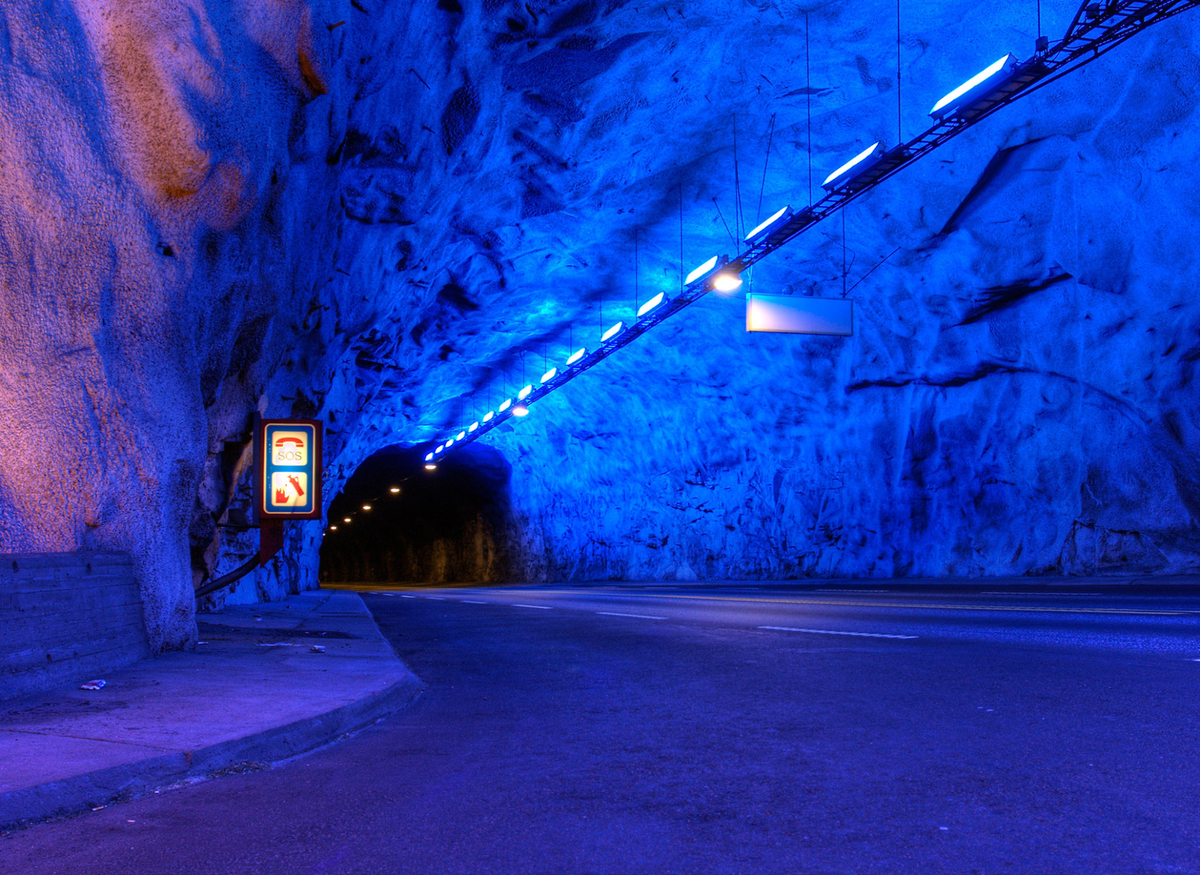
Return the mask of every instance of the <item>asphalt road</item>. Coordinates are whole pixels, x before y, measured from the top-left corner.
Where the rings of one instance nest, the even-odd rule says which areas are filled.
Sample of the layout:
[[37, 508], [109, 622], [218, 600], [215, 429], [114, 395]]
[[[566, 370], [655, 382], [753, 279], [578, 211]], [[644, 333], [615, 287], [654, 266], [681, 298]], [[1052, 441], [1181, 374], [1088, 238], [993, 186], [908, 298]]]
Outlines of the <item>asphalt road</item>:
[[365, 597], [399, 654], [431, 687], [412, 709], [336, 745], [273, 769], [193, 785], [62, 822], [43, 824], [0, 839], [0, 872], [14, 873], [634, 873], [1200, 873], [1200, 600], [1189, 592], [1067, 590], [1017, 594], [983, 587], [916, 592], [783, 587], [401, 590]]

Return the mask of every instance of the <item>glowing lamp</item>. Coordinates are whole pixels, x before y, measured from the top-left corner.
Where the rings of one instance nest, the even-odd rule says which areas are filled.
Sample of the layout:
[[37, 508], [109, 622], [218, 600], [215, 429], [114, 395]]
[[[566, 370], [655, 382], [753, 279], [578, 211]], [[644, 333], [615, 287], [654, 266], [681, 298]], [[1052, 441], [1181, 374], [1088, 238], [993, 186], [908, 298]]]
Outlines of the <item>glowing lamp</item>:
[[433, 456], [433, 452], [429, 453], [425, 456], [425, 461], [432, 461]]
[[829, 175], [821, 185], [825, 190], [832, 192], [843, 188], [864, 172], [879, 162], [884, 152], [883, 143], [876, 142]]
[[722, 271], [715, 276], [711, 285], [715, 291], [723, 293], [730, 293], [742, 286], [743, 282], [739, 275], [730, 271]]
[[660, 292], [646, 302], [638, 309], [637, 314], [639, 318], [659, 306], [664, 301], [664, 293]]
[[955, 115], [966, 109], [1012, 78], [1019, 64], [1015, 56], [1009, 53], [946, 95], [938, 101], [930, 112], [930, 116], [939, 120]]
[[533, 389], [532, 384], [527, 385], [520, 390], [518, 394], [518, 400], [523, 400], [527, 398]]
[[348, 524], [351, 522], [351, 518], [346, 516], [343, 520], [344, 523]]
[[457, 441], [462, 441], [466, 436], [467, 432], [464, 430], [457, 435], [455, 439]]
[[787, 222], [792, 216], [791, 206], [785, 206], [749, 232], [745, 238], [745, 242], [750, 243], [756, 242]]
[[394, 486], [392, 487], [391, 487], [389, 491], [393, 494], [397, 494], [401, 491], [400, 487]]
[[602, 335], [601, 342], [605, 342], [620, 333], [624, 330], [624, 322], [620, 321], [612, 326]]
[[474, 433], [479, 427], [480, 423], [477, 421], [471, 424], [468, 429], [468, 433]]
[[362, 506], [362, 510], [365, 511], [369, 511], [373, 508], [370, 504], [365, 504], [363, 505]]
[[557, 368], [553, 367], [543, 374], [540, 380], [540, 384], [545, 384], [554, 378], [557, 374]]
[[338, 527], [337, 525], [332, 525], [329, 527], [330, 531], [335, 531], [339, 528]]
[[518, 403], [513, 409], [513, 415], [517, 417], [523, 417], [529, 414], [528, 406], [523, 403]]
[[571, 366], [581, 360], [585, 356], [587, 352], [586, 348], [581, 348], [571, 355], [566, 362], [567, 366]]
[[512, 398], [506, 400], [498, 407], [498, 412], [503, 413], [511, 407], [512, 403]]
[[484, 423], [490, 422], [494, 418], [495, 414], [493, 411], [489, 411], [483, 418]]
[[436, 464], [435, 464], [430, 463], [425, 465], [425, 469], [431, 471], [436, 470]]

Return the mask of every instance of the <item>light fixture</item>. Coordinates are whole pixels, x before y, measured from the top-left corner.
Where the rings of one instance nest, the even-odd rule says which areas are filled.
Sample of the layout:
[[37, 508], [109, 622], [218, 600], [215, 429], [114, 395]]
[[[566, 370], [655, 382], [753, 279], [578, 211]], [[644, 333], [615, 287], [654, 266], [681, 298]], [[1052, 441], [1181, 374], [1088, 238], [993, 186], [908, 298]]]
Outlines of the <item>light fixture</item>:
[[396, 486], [392, 486], [389, 491], [393, 494], [397, 494], [401, 492], [401, 491], [400, 487]]
[[346, 516], [343, 520], [344, 523], [348, 524], [351, 522], [351, 518]]
[[454, 443], [455, 442], [453, 438], [447, 440], [445, 444], [445, 448], [450, 448]]
[[474, 421], [468, 428], [468, 432], [473, 433], [479, 428], [480, 423], [478, 421]]
[[557, 374], [557, 369], [558, 368], [554, 367], [549, 369], [546, 373], [541, 376], [540, 383], [545, 384], [554, 378]]
[[877, 141], [829, 175], [822, 184], [822, 187], [831, 192], [844, 187], [854, 179], [878, 162], [882, 157], [884, 150], [882, 143]]
[[685, 285], [690, 285], [694, 282], [701, 280], [708, 277], [712, 273], [727, 262], [727, 256], [714, 256], [688, 274], [685, 281]]
[[790, 206], [785, 206], [777, 212], [757, 226], [746, 235], [745, 242], [750, 243], [766, 236], [772, 231], [784, 224], [792, 217], [792, 211]]
[[512, 398], [506, 400], [498, 407], [498, 412], [502, 413], [506, 411], [512, 404]]
[[741, 276], [731, 271], [722, 271], [715, 276], [712, 282], [712, 286], [715, 291], [722, 293], [729, 293], [734, 291], [740, 287], [743, 283]]
[[624, 328], [624, 322], [620, 321], [612, 326], [602, 335], [601, 342], [605, 342], [621, 332]]
[[935, 119], [942, 120], [965, 109], [1010, 79], [1015, 73], [1019, 63], [1015, 56], [1009, 53], [946, 95], [937, 102], [929, 114]]
[[365, 504], [363, 505], [362, 506], [362, 510], [365, 511], [369, 511], [373, 508], [370, 504]]
[[457, 441], [461, 441], [466, 438], [467, 432], [464, 430], [457, 435], [455, 439]]
[[443, 445], [439, 445], [435, 450], [434, 452], [439, 454], [443, 452], [445, 448], [445, 447], [444, 443]]
[[639, 307], [637, 313], [637, 317], [639, 318], [654, 309], [662, 303], [664, 299], [664, 293], [660, 292]]
[[332, 525], [329, 527], [330, 531], [335, 531], [339, 528], [338, 527], [337, 525]]
[[425, 456], [425, 461], [428, 461], [426, 462], [432, 461], [433, 456], [433, 452], [429, 453]]
[[493, 411], [489, 411], [483, 418], [483, 422], [485, 423], [490, 422], [494, 418], [495, 414]]
[[566, 362], [567, 366], [570, 366], [581, 360], [587, 353], [587, 348], [580, 348], [569, 357]]
[[518, 403], [513, 409], [513, 415], [517, 417], [523, 417], [529, 414], [529, 408], [523, 403]]
[[523, 400], [527, 398], [531, 393], [533, 389], [531, 384], [522, 388], [518, 394], [518, 400]]
[[425, 465], [425, 469], [431, 471], [436, 470], [436, 464], [435, 464], [430, 463]]

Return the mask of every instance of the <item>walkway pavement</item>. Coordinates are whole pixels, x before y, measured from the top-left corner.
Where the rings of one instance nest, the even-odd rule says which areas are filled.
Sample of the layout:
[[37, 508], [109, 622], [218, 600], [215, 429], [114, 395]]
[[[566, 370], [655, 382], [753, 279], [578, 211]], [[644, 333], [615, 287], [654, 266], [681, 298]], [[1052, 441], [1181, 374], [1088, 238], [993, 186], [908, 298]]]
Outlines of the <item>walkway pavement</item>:
[[254, 770], [323, 745], [409, 704], [423, 685], [399, 660], [356, 593], [316, 590], [278, 603], [228, 607], [219, 613], [199, 615], [200, 642], [195, 652], [168, 654], [107, 675], [102, 690], [83, 691], [78, 684], [0, 704], [0, 830], [99, 807], [177, 784], [228, 772]]

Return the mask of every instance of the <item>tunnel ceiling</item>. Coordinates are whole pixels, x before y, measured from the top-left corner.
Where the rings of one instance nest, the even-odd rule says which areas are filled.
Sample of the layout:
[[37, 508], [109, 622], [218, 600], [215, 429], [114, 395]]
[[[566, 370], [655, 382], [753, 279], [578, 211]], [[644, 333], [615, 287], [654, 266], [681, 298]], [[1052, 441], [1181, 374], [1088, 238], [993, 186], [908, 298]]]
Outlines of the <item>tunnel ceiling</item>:
[[[732, 246], [734, 234], [780, 206], [806, 204], [810, 185], [873, 140], [897, 141], [895, 4], [385, 2], [157, 4], [76, 1], [0, 13], [5, 33], [0, 129], [4, 294], [3, 411], [0, 540], [6, 550], [108, 547], [135, 553], [156, 646], [187, 643], [192, 584], [239, 563], [256, 536], [226, 525], [245, 509], [250, 414], [315, 416], [325, 420], [329, 497], [378, 449], [427, 441], [472, 418], [618, 319], [656, 291], [676, 289], [680, 270]], [[858, 307], [852, 339], [747, 336], [741, 298], [705, 300], [536, 407], [530, 418], [488, 439], [511, 468], [512, 575], [525, 578], [954, 575], [1194, 570], [1200, 493], [1192, 371], [1200, 352], [1194, 284], [1198, 80], [1194, 14], [1185, 14], [990, 120], [881, 188], [832, 223], [754, 269], [752, 291], [840, 296], [844, 281]], [[1007, 50], [1026, 58], [1035, 43], [1035, 5], [953, 1], [902, 5], [900, 78], [904, 130], [917, 130], [936, 98]], [[316, 582], [321, 526], [293, 525], [284, 553], [237, 597], [267, 596]], [[1075, 5], [1043, 2], [1044, 32], [1061, 34]]]

